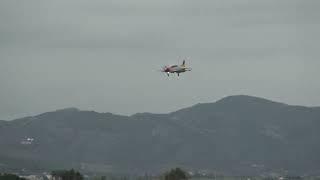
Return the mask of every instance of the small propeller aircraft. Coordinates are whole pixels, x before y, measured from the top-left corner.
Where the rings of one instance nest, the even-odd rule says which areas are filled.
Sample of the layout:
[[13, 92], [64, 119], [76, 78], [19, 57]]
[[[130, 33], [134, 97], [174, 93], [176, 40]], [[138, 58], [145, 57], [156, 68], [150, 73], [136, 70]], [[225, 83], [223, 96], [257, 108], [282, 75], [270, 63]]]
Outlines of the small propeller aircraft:
[[165, 72], [169, 77], [170, 73], [177, 73], [178, 77], [180, 74], [181, 73], [183, 73], [187, 71], [191, 71], [191, 68], [186, 67], [185, 60], [182, 61], [184, 62], [180, 65], [178, 65], [164, 66], [161, 71], [161, 72]]

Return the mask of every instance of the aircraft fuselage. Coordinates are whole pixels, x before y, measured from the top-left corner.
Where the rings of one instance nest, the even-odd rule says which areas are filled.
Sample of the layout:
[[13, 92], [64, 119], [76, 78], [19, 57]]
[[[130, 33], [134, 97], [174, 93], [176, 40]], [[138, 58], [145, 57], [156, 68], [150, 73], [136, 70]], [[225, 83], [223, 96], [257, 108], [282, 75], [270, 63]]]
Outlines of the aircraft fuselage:
[[191, 68], [187, 68], [185, 65], [185, 61], [184, 60], [182, 65], [178, 65], [166, 66], [164, 68], [162, 71], [162, 72], [166, 72], [169, 77], [170, 72], [171, 73], [177, 73], [179, 75], [181, 73], [183, 73], [187, 71], [191, 71]]

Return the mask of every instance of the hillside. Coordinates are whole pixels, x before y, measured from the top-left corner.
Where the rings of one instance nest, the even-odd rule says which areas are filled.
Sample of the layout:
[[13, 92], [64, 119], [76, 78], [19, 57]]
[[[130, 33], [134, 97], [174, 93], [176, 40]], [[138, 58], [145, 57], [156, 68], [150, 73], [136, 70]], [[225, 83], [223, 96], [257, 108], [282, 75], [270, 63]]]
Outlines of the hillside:
[[62, 167], [70, 167], [81, 168], [85, 171], [98, 172], [158, 172], [171, 167], [178, 166], [193, 170], [204, 169], [210, 171], [216, 171], [228, 174], [258, 174], [272, 172], [287, 171], [291, 174], [302, 174], [319, 173], [320, 159], [318, 152], [320, 152], [319, 130], [320, 124], [320, 108], [293, 106], [260, 98], [248, 96], [230, 96], [213, 103], [197, 104], [197, 105], [167, 114], [159, 114], [141, 113], [130, 116], [122, 116], [109, 113], [99, 113], [91, 111], [81, 111], [75, 108], [70, 108], [19, 119], [7, 122], [0, 122], [0, 168], [7, 169], [13, 168], [18, 169], [27, 167], [31, 169], [54, 169]]

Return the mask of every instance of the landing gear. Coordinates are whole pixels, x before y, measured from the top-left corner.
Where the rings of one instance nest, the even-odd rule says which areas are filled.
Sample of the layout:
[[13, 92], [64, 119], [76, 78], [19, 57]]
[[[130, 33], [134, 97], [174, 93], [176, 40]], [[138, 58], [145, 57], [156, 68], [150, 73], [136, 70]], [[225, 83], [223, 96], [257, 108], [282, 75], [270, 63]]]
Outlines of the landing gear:
[[178, 76], [180, 76], [179, 72], [178, 74], [177, 72]]

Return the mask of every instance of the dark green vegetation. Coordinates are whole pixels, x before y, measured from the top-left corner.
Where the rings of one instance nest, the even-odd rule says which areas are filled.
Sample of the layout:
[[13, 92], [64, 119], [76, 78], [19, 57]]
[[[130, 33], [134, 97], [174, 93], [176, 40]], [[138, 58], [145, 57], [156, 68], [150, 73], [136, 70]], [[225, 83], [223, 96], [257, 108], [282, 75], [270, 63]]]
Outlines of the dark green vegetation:
[[188, 179], [187, 174], [187, 173], [183, 171], [183, 170], [179, 168], [176, 168], [169, 171], [170, 172], [165, 173], [164, 178], [164, 180], [186, 180]]
[[27, 180], [24, 178], [20, 178], [19, 176], [12, 174], [1, 174], [0, 172], [0, 180]]
[[[250, 96], [230, 96], [214, 103], [202, 104], [167, 114], [156, 114], [142, 113], [131, 116], [121, 116], [108, 113], [99, 113], [91, 111], [81, 111], [72, 108], [45, 113], [37, 116], [24, 118], [8, 122], [0, 122], [0, 169], [21, 168], [36, 169], [76, 168], [89, 172], [106, 173], [113, 172], [142, 173], [147, 172], [160, 173], [162, 169], [167, 169], [171, 167], [180, 167], [187, 170], [202, 170], [228, 175], [256, 175], [273, 173], [291, 175], [308, 175], [319, 174], [320, 160], [320, 108], [316, 108], [288, 105]], [[22, 138], [31, 137], [35, 139], [33, 143], [29, 145], [21, 144]]]
[[54, 178], [62, 180], [82, 180], [84, 179], [83, 175], [73, 169], [69, 170], [65, 170], [53, 171], [51, 174]]

